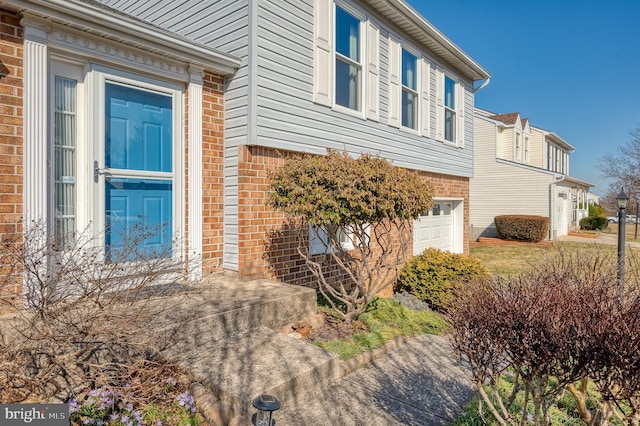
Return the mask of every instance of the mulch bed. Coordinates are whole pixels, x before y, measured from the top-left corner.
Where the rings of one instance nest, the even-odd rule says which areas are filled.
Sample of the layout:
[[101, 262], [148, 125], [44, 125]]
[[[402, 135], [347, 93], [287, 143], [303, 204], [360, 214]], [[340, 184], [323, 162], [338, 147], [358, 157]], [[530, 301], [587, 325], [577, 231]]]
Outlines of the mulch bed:
[[547, 240], [536, 243], [532, 242], [524, 241], [519, 241], [505, 240], [497, 238], [493, 238], [481, 237], [478, 242], [471, 242], [470, 245], [471, 247], [482, 246], [553, 246], [554, 242]]

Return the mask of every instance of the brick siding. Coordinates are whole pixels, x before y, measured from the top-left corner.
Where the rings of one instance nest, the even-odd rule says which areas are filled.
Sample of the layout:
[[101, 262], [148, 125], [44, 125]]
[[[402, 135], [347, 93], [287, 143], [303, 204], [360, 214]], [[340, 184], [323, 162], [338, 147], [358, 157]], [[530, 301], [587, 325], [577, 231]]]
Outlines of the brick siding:
[[[11, 238], [16, 238], [21, 230], [20, 222], [23, 212], [23, 96], [23, 34], [18, 15], [13, 12], [0, 8], [0, 237], [4, 242]], [[8, 293], [19, 296], [22, 292], [21, 284], [13, 284], [0, 289], [0, 296], [6, 297]], [[6, 272], [3, 268], [2, 283], [6, 284]]]
[[203, 160], [203, 210], [202, 214], [203, 228], [203, 273], [222, 271], [222, 264], [224, 236], [224, 107], [223, 78], [215, 74], [205, 73], [203, 84]]
[[[283, 165], [289, 153], [263, 147], [249, 146], [240, 146], [239, 150], [238, 191], [239, 211], [239, 273], [245, 279], [269, 278], [293, 284], [316, 287], [316, 281], [297, 252], [296, 230], [291, 227], [282, 213], [277, 212], [266, 206], [265, 202], [269, 193], [269, 171]], [[435, 197], [464, 198], [464, 252], [468, 254], [468, 199], [469, 179], [460, 177], [420, 172], [420, 176], [434, 185]], [[412, 253], [412, 236], [408, 235], [410, 243], [408, 253]], [[399, 237], [395, 237], [398, 245]]]

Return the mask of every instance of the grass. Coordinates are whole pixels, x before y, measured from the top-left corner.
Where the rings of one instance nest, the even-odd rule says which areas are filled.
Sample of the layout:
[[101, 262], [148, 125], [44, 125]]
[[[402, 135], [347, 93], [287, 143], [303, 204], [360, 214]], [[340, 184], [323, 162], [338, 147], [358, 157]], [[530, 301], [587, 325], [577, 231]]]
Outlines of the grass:
[[408, 309], [391, 299], [376, 299], [371, 305], [367, 312], [363, 313], [358, 320], [368, 328], [369, 332], [356, 334], [347, 339], [338, 339], [315, 343], [319, 346], [337, 354], [341, 360], [347, 360], [367, 351], [381, 347], [387, 342], [399, 336], [412, 336], [425, 333], [440, 335], [447, 329], [447, 323], [441, 316], [432, 311], [415, 311]]
[[570, 242], [560, 242], [553, 246], [532, 246], [528, 245], [512, 246], [478, 246], [470, 248], [470, 254], [482, 261], [492, 275], [506, 276], [520, 273], [530, 269], [546, 255], [552, 255], [561, 250], [571, 253], [572, 252], [587, 250], [601, 250], [610, 255], [615, 256], [617, 248], [614, 246], [599, 244], [592, 241], [580, 242]]
[[[576, 400], [568, 390], [561, 394], [556, 404], [550, 407], [549, 414], [551, 425], [576, 426], [584, 426], [585, 423], [579, 418]], [[479, 426], [483, 425], [494, 426], [498, 424], [485, 407], [483, 408], [484, 420], [478, 415], [478, 405], [481, 397], [477, 396], [467, 404], [466, 404], [461, 414], [452, 426]], [[524, 402], [523, 391], [519, 392], [510, 411], [511, 413], [520, 417], [521, 412], [532, 413], [534, 409], [532, 401], [527, 407], [527, 410], [523, 410]], [[500, 392], [505, 400], [511, 392], [513, 388], [513, 376], [503, 376], [500, 380]], [[588, 386], [588, 393], [587, 406], [592, 410], [597, 404], [597, 402], [601, 397], [594, 384], [591, 381]], [[616, 418], [611, 420], [611, 425], [622, 425]], [[490, 387], [486, 387], [487, 393], [491, 391]], [[625, 405], [623, 408], [628, 409]]]
[[[632, 242], [640, 242], [640, 221], [638, 227], [638, 232], [639, 238], [635, 239], [635, 223], [625, 223], [625, 241]], [[604, 230], [600, 232], [610, 234], [618, 234], [619, 224], [613, 223], [608, 225], [608, 227]]]

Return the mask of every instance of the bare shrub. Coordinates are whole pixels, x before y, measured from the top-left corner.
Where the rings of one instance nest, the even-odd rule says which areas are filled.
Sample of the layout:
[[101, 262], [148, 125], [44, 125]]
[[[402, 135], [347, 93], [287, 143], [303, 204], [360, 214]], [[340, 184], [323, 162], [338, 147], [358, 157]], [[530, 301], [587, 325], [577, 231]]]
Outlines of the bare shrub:
[[[546, 258], [531, 271], [515, 277], [480, 282], [465, 289], [449, 316], [452, 327], [449, 337], [456, 355], [470, 365], [470, 372], [482, 398], [481, 407], [485, 406], [500, 425], [525, 424], [526, 418], [510, 411], [518, 392], [524, 392], [524, 407], [531, 401], [534, 407], [533, 422], [537, 425], [550, 423], [549, 409], [567, 388], [576, 399], [579, 413], [586, 425], [605, 425], [614, 417], [631, 424], [638, 424], [639, 371], [640, 315], [637, 282], [629, 281], [623, 289], [616, 280], [615, 261], [601, 252], [581, 252], [569, 255], [561, 252], [558, 256]], [[587, 406], [587, 381], [592, 378], [603, 396], [596, 408]], [[505, 374], [515, 374], [513, 393], [504, 399], [498, 391], [499, 378]], [[485, 384], [490, 384], [492, 396], [485, 391]], [[628, 404], [632, 410], [621, 410], [622, 403]], [[637, 279], [637, 272], [629, 275]]]
[[23, 238], [5, 239], [0, 247], [2, 264], [11, 270], [0, 283], [0, 294], [21, 280], [23, 288], [21, 298], [3, 297], [3, 305], [13, 308], [0, 319], [0, 387], [5, 387], [12, 400], [45, 401], [54, 398], [66, 399], [80, 388], [117, 385], [122, 377], [133, 374], [131, 369], [155, 352], [159, 338], [147, 324], [155, 317], [168, 309], [169, 298], [160, 296], [185, 277], [183, 261], [172, 253], [173, 247], [161, 247], [154, 250], [146, 249], [140, 244], [159, 230], [132, 229], [128, 232], [117, 249], [113, 247], [105, 249], [103, 235], [98, 237], [83, 233], [61, 249], [59, 242], [50, 236], [44, 223], [33, 223], [25, 230]]

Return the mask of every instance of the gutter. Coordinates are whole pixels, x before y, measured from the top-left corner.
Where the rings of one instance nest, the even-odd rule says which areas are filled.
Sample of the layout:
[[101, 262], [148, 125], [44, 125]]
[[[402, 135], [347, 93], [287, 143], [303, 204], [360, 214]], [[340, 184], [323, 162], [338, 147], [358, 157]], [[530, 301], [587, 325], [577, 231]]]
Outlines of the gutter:
[[487, 77], [480, 86], [476, 87], [474, 87], [473, 92], [474, 94], [486, 87], [490, 82], [491, 78], [492, 77]]

